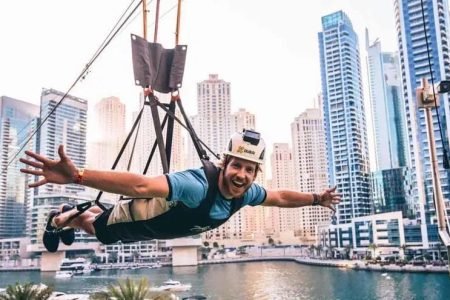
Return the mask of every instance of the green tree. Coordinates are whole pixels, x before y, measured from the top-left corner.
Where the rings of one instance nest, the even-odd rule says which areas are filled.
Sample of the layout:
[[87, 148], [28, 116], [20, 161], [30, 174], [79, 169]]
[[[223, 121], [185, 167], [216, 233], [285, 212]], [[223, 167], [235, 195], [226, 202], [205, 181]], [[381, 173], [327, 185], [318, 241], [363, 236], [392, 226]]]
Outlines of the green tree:
[[351, 259], [350, 256], [351, 248], [352, 250], [353, 246], [352, 244], [348, 244], [350, 245], [346, 245], [344, 248], [345, 252], [345, 258], [347, 259]]
[[271, 237], [269, 237], [268, 240], [268, 244], [272, 246], [275, 244], [274, 239]]
[[21, 285], [18, 282], [14, 285], [9, 285], [6, 290], [6, 293], [0, 295], [0, 300], [48, 300], [54, 289], [50, 287], [43, 287], [29, 283]]
[[319, 244], [316, 248], [318, 252], [318, 256], [320, 257], [323, 249], [323, 246]]
[[117, 251], [113, 251], [109, 253], [108, 258], [108, 262], [112, 262], [116, 263], [118, 259], [118, 253]]
[[371, 251], [372, 249], [372, 259], [375, 259], [376, 257], [376, 250], [378, 247], [376, 244], [372, 243], [368, 245], [368, 247]]
[[219, 244], [215, 241], [214, 243], [213, 241], [213, 248], [219, 248]]
[[133, 258], [133, 262], [136, 263], [137, 260], [139, 263], [140, 256], [140, 252], [136, 250], [135, 251], [134, 250], [132, 254]]
[[95, 300], [108, 300], [112, 298], [119, 300], [163, 300], [176, 299], [174, 295], [170, 293], [164, 292], [152, 292], [148, 283], [144, 277], [139, 281], [133, 281], [128, 278], [124, 281], [120, 281], [115, 285], [109, 285], [107, 291], [94, 293], [94, 294], [90, 296], [90, 299]]
[[11, 258], [14, 262], [14, 266], [18, 265], [17, 264], [17, 260], [18, 261], [20, 262], [21, 258], [19, 254], [14, 254], [14, 256], [13, 254]]
[[209, 242], [208, 241], [204, 241], [203, 245], [205, 246], [203, 247], [209, 247]]

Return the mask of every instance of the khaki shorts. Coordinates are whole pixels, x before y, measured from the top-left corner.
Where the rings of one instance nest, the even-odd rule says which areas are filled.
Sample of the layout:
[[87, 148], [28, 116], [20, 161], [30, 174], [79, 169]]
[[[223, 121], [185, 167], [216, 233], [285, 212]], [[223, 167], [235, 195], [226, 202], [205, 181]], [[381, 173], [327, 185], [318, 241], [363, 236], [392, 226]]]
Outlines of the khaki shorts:
[[111, 244], [119, 241], [120, 240], [124, 241], [125, 236], [127, 241], [129, 238], [130, 232], [134, 232], [136, 224], [141, 224], [134, 221], [143, 221], [151, 219], [160, 215], [170, 210], [169, 203], [165, 198], [154, 198], [152, 199], [137, 199], [120, 201], [115, 205], [97, 216], [97, 217], [93, 224], [95, 230], [95, 234], [99, 241], [105, 244]]
[[124, 200], [120, 201], [113, 207], [108, 219], [107, 225], [129, 222], [137, 221], [146, 220], [153, 218], [162, 214], [169, 210], [169, 206], [167, 200], [163, 198], [154, 198], [150, 199], [140, 199]]

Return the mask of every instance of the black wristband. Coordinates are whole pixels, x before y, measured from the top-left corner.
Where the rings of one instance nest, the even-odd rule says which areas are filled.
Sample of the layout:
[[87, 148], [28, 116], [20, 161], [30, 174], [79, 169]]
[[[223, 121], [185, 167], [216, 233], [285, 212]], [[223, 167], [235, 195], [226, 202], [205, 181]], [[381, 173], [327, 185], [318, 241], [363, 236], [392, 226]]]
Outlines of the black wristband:
[[313, 201], [312, 206], [316, 206], [320, 204], [320, 196], [317, 194], [313, 193]]

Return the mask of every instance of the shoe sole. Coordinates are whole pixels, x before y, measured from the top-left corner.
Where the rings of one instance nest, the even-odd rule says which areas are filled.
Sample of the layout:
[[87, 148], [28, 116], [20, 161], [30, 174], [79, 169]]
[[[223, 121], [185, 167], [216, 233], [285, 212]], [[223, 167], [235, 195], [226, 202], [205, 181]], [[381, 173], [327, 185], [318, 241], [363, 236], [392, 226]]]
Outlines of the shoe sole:
[[[60, 237], [62, 242], [66, 245], [69, 246], [74, 242], [75, 238], [75, 231], [72, 227], [71, 229], [61, 231], [59, 234]], [[68, 211], [74, 208], [74, 206], [67, 204], [65, 204], [62, 209], [62, 211], [63, 213]]]
[[51, 210], [49, 213], [47, 222], [43, 236], [43, 243], [45, 247], [48, 251], [53, 253], [57, 251], [59, 244], [59, 237], [58, 233], [54, 230], [57, 229], [51, 225], [53, 218], [59, 214], [60, 213], [56, 210]]

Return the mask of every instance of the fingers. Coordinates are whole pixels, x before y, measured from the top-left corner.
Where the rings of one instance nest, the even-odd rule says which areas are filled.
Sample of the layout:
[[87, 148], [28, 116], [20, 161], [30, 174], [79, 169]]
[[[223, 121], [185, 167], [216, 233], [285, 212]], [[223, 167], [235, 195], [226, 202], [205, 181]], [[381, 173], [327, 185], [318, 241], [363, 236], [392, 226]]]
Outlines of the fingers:
[[20, 158], [20, 160], [19, 161], [27, 165], [37, 168], [42, 169], [44, 165], [42, 164], [44, 163], [29, 160], [24, 158]]
[[68, 158], [66, 154], [65, 155], [64, 147], [63, 145], [59, 145], [58, 149], [58, 153], [60, 157], [61, 160], [67, 160]]
[[47, 183], [47, 181], [44, 177], [42, 180], [29, 184], [28, 187], [33, 188], [43, 185]]
[[43, 156], [38, 154], [31, 151], [27, 151], [29, 150], [25, 151], [25, 154], [31, 157], [40, 162], [45, 164], [45, 163], [50, 161], [50, 160]]
[[329, 206], [326, 206], [333, 211], [335, 214], [336, 210], [335, 206], [330, 204]]
[[327, 189], [326, 192], [331, 193], [335, 191], [336, 191], [337, 187], [338, 186], [334, 186], [334, 187]]
[[35, 170], [37, 169], [20, 169], [20, 172], [27, 174], [29, 174], [39, 176], [43, 176], [44, 174], [45, 173], [41, 170], [39, 169]]

